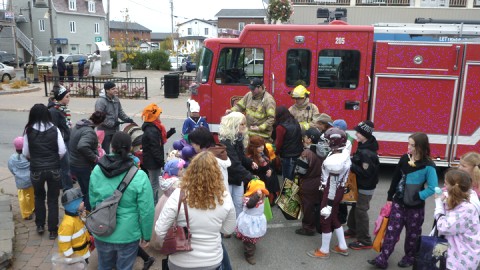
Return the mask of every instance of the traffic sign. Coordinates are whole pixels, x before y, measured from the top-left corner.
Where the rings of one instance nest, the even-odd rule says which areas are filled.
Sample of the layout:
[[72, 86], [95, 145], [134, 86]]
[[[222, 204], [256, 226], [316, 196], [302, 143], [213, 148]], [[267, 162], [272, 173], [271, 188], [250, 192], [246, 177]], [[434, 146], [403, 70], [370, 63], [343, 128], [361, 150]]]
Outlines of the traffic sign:
[[95, 37], [95, 42], [101, 42], [102, 41], [102, 37]]

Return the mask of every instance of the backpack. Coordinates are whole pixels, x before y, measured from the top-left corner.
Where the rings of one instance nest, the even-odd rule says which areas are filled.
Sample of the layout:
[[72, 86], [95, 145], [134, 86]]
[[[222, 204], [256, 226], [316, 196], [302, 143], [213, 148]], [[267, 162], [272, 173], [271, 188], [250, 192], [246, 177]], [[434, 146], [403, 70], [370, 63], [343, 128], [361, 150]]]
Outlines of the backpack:
[[122, 197], [123, 193], [126, 189], [135, 175], [138, 170], [137, 166], [132, 166], [129, 170], [124, 177], [122, 181], [112, 195], [108, 197], [95, 207], [95, 209], [87, 216], [86, 221], [86, 226], [89, 232], [93, 233], [97, 236], [108, 236], [112, 234], [115, 230], [116, 226], [116, 216], [118, 205]]

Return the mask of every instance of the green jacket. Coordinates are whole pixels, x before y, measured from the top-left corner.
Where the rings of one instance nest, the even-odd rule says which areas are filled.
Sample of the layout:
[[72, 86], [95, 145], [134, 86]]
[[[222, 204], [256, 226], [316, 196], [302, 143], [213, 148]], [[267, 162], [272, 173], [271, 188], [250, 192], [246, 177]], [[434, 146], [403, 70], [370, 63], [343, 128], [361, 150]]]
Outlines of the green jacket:
[[[130, 243], [142, 239], [149, 241], [151, 237], [154, 218], [154, 212], [153, 191], [147, 174], [143, 170], [138, 170], [131, 182], [124, 192], [117, 209], [117, 223], [115, 231], [110, 236], [102, 237], [95, 235], [95, 238], [108, 243], [121, 244]], [[95, 167], [90, 176], [89, 193], [90, 203], [93, 208], [107, 197], [111, 196], [133, 163], [119, 160], [115, 155], [105, 155]]]

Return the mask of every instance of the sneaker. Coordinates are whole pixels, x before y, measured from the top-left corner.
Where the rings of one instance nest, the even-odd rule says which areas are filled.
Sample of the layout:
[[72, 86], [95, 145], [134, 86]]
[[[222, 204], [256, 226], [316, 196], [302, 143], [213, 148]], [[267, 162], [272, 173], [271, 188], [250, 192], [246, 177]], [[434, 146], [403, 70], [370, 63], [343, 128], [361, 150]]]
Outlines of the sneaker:
[[44, 226], [37, 226], [36, 230], [38, 234], [43, 234], [44, 232]]
[[55, 240], [57, 238], [58, 234], [56, 231], [51, 231], [49, 235], [49, 239], [51, 240]]
[[315, 234], [315, 232], [314, 231], [310, 231], [303, 228], [301, 228], [296, 230], [295, 229], [295, 233], [300, 235], [309, 236], [314, 236]]
[[348, 256], [349, 254], [348, 249], [342, 250], [344, 249], [339, 248], [338, 244], [337, 246], [336, 246], [330, 250], [331, 252], [339, 254], [344, 256]]
[[387, 267], [381, 266], [377, 263], [375, 259], [371, 259], [373, 260], [367, 260], [367, 261], [370, 265], [374, 266], [379, 269], [387, 269]]
[[349, 229], [345, 231], [344, 234], [344, 238], [347, 239], [354, 238], [356, 237], [356, 233]]
[[307, 255], [314, 258], [324, 259], [328, 259], [330, 255], [329, 253], [323, 253], [320, 249], [316, 249], [307, 252]]
[[413, 264], [413, 263], [402, 260], [401, 261], [397, 263], [398, 267], [403, 268], [408, 268], [412, 266]]
[[144, 262], [143, 270], [147, 270], [154, 264], [155, 260], [155, 258], [153, 257], [149, 257], [147, 261]]
[[348, 247], [354, 250], [372, 249], [372, 245], [370, 244], [365, 244], [359, 241], [355, 241], [357, 242], [353, 242], [348, 245]]
[[246, 261], [251, 265], [255, 265], [256, 264], [256, 260], [254, 256], [249, 256], [251, 257], [245, 257]]

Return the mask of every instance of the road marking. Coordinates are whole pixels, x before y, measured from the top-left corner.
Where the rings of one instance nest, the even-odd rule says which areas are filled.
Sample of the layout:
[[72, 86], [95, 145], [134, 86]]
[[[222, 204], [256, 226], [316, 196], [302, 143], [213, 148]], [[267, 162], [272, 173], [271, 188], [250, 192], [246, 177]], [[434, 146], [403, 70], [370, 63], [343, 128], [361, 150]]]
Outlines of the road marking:
[[269, 229], [285, 228], [292, 227], [297, 227], [301, 226], [301, 222], [294, 222], [290, 223], [284, 223], [268, 224], [267, 227]]

